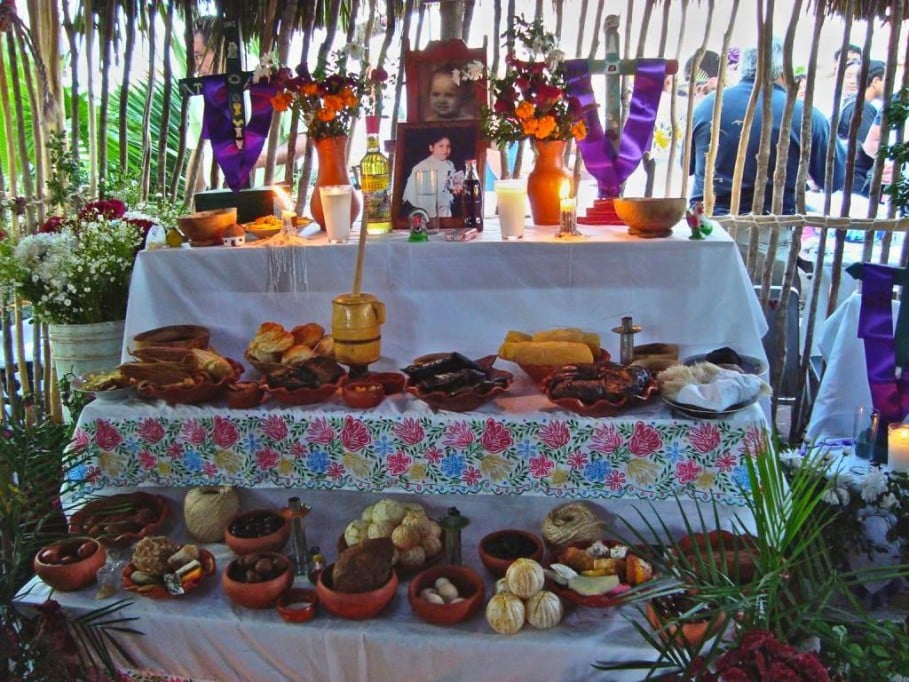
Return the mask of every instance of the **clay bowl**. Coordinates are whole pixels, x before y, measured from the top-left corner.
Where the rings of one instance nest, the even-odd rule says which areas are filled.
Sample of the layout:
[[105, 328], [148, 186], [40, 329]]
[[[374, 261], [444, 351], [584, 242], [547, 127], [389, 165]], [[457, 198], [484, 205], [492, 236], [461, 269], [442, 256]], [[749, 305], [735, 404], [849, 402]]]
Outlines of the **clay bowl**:
[[754, 580], [756, 572], [755, 554], [757, 550], [754, 538], [746, 535], [736, 535], [726, 530], [715, 530], [708, 533], [697, 533], [686, 535], [679, 540], [679, 549], [685, 556], [683, 568], [690, 570], [704, 578], [708, 578], [716, 573], [727, 576], [738, 585], [746, 585]]
[[671, 235], [673, 227], [683, 218], [687, 205], [687, 198], [614, 198], [614, 207], [617, 215], [628, 227], [629, 234], [644, 238], [667, 237]]
[[377, 406], [383, 402], [386, 393], [382, 383], [376, 380], [369, 378], [348, 380], [342, 387], [342, 397], [345, 404], [352, 409], [369, 409]]
[[46, 546], [36, 553], [33, 563], [33, 568], [41, 580], [56, 590], [63, 591], [72, 591], [80, 589], [94, 582], [97, 572], [106, 562], [106, 552], [103, 545], [97, 539], [86, 537], [77, 537], [59, 541]]
[[[280, 511], [261, 509], [238, 513], [230, 520], [225, 528], [224, 537], [226, 543], [235, 554], [242, 555], [258, 552], [278, 552], [286, 545], [290, 535], [291, 527], [290, 521]], [[247, 529], [245, 533], [237, 526], [245, 526]], [[249, 533], [261, 533], [253, 536]]]
[[278, 598], [276, 607], [279, 614], [286, 622], [295, 623], [307, 622], [315, 616], [318, 610], [318, 596], [315, 590], [306, 588], [292, 588], [284, 593]]
[[283, 562], [283, 570], [276, 577], [258, 582], [246, 582], [241, 580], [239, 576], [246, 571], [240, 564], [245, 558], [241, 556], [233, 560], [227, 567], [222, 576], [222, 588], [229, 599], [237, 605], [252, 609], [274, 608], [279, 599], [292, 585], [294, 577], [290, 562], [285, 555], [275, 552], [257, 552], [256, 556], [276, 562]]
[[[537, 365], [522, 363], [517, 363], [521, 370], [532, 379], [535, 384], [542, 385], [548, 376], [561, 367], [560, 365]], [[595, 362], [609, 362], [611, 358], [610, 353], [606, 350], [601, 348], [599, 356], [595, 360]]]
[[229, 407], [235, 409], [252, 409], [260, 405], [263, 401], [265, 391], [261, 384], [257, 382], [234, 382], [226, 386], [226, 400]]
[[179, 229], [189, 239], [191, 246], [207, 246], [221, 243], [221, 235], [227, 227], [237, 222], [237, 208], [224, 208], [196, 212], [191, 214], [177, 217], [177, 222]]
[[133, 492], [113, 495], [92, 500], [87, 503], [70, 517], [69, 532], [76, 535], [88, 535], [97, 539], [108, 548], [125, 548], [158, 530], [169, 517], [170, 507], [166, 497], [142, 492]]
[[543, 541], [535, 534], [519, 529], [503, 529], [486, 535], [481, 540], [478, 546], [479, 556], [483, 564], [492, 575], [497, 578], [503, 577], [509, 566], [518, 558], [530, 558], [542, 563], [544, 548]]
[[[408, 590], [408, 600], [415, 614], [425, 621], [436, 624], [448, 625], [463, 621], [475, 614], [484, 602], [485, 586], [482, 577], [468, 567], [456, 565], [442, 565], [427, 569], [418, 574], [411, 580]], [[455, 603], [437, 604], [432, 603], [420, 596], [423, 589], [434, 587], [436, 579], [444, 576], [457, 588], [459, 596], [464, 600]]]
[[334, 566], [333, 563], [320, 572], [316, 588], [321, 605], [330, 612], [342, 618], [354, 620], [360, 620], [372, 618], [378, 615], [395, 596], [398, 584], [398, 576], [394, 570], [390, 571], [390, 578], [384, 586], [372, 591], [356, 593], [348, 593], [338, 592], [333, 589], [332, 577]]
[[649, 600], [646, 604], [645, 611], [647, 619], [650, 624], [664, 641], [676, 640], [680, 637], [689, 647], [698, 648], [708, 639], [719, 633], [722, 629], [725, 622], [725, 613], [705, 613], [705, 618], [696, 619], [696, 616], [680, 617], [688, 610], [693, 607], [694, 603], [680, 592], [682, 601], [678, 601], [680, 596], [674, 594]]
[[400, 393], [404, 391], [406, 380], [405, 375], [397, 372], [379, 372], [375, 373], [370, 373], [366, 378], [377, 381], [382, 384], [386, 395], [391, 395]]
[[146, 331], [136, 335], [132, 342], [132, 349], [140, 349], [152, 346], [166, 346], [184, 348], [193, 348], [204, 349], [209, 347], [210, 341], [210, 333], [207, 327], [196, 325], [170, 325]]

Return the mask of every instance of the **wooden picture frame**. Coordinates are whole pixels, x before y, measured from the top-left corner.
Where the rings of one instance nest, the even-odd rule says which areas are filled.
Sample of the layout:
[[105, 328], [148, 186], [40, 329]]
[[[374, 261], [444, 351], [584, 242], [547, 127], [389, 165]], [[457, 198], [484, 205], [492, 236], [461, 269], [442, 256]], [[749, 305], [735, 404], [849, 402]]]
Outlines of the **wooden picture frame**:
[[480, 48], [470, 48], [460, 39], [430, 42], [424, 50], [411, 51], [405, 41], [404, 54], [405, 79], [408, 122], [467, 120], [480, 119], [480, 106], [486, 103], [487, 91], [487, 82], [485, 77], [475, 81], [461, 79], [459, 84], [454, 83], [453, 74], [455, 70], [463, 71], [467, 64], [474, 61], [482, 63], [484, 75], [487, 67], [486, 44]]
[[[392, 227], [399, 229], [410, 229], [409, 218], [412, 211], [417, 208], [422, 208], [418, 199], [414, 200], [414, 190], [407, 190], [417, 164], [445, 169], [446, 178], [437, 171], [437, 208], [442, 210], [433, 211], [431, 207], [425, 208], [430, 217], [438, 217], [438, 227], [443, 229], [463, 227], [463, 213], [457, 193], [458, 173], [462, 178], [467, 159], [476, 159], [481, 187], [485, 187], [485, 157], [486, 145], [481, 133], [479, 122], [466, 120], [446, 122], [397, 123], [392, 202]], [[446, 160], [425, 163], [431, 155], [430, 148], [443, 137], [450, 141], [450, 153]], [[451, 214], [445, 215], [449, 210], [445, 210], [446, 200]], [[448, 167], [445, 161], [451, 162]]]

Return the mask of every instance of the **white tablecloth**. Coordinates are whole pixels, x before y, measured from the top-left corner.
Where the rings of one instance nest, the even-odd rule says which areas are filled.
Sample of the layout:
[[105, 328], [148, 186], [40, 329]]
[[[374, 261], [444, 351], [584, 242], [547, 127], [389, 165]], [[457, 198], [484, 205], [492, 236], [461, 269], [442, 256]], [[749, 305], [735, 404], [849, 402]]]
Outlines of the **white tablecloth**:
[[[667, 239], [644, 240], [629, 236], [625, 227], [583, 227], [590, 237], [582, 241], [555, 240], [556, 227], [526, 229], [522, 242], [502, 242], [493, 220], [479, 240], [463, 243], [445, 242], [443, 235], [434, 235], [429, 243], [408, 243], [404, 232], [367, 240], [363, 288], [387, 304], [387, 321], [382, 330], [382, 358], [376, 368], [398, 368], [422, 353], [456, 350], [476, 357], [496, 352], [508, 329], [531, 331], [560, 326], [576, 326], [601, 333], [603, 346], [617, 358], [620, 338], [611, 332], [629, 314], [643, 329], [634, 342], [678, 342], [684, 356], [728, 345], [743, 354], [766, 358], [760, 340], [767, 326], [734, 242], [720, 228], [705, 241], [689, 241], [684, 223]], [[300, 246], [275, 248], [264, 246], [164, 249], [140, 253], [132, 278], [126, 325], [125, 347], [136, 333], [164, 325], [193, 323], [210, 327], [213, 348], [238, 360], [261, 322], [272, 320], [290, 326], [313, 320], [329, 328], [332, 297], [351, 290], [357, 244], [329, 245], [323, 235]]]

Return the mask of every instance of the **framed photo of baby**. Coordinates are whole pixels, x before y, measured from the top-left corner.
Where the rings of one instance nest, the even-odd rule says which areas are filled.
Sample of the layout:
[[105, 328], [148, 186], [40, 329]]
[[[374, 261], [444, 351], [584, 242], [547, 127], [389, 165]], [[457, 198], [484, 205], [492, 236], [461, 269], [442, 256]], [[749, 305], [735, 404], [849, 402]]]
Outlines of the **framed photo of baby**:
[[480, 107], [486, 100], [486, 48], [469, 48], [459, 39], [431, 42], [424, 50], [412, 51], [406, 48], [404, 52], [408, 122], [468, 120], [475, 120], [480, 118]]
[[484, 182], [485, 146], [478, 121], [463, 120], [443, 123], [434, 121], [415, 123], [399, 123], [397, 127], [392, 202], [392, 226], [399, 229], [409, 229], [411, 215], [420, 211], [429, 222], [429, 227], [450, 228], [463, 227], [463, 212], [461, 202], [466, 161], [475, 158], [481, 186]]

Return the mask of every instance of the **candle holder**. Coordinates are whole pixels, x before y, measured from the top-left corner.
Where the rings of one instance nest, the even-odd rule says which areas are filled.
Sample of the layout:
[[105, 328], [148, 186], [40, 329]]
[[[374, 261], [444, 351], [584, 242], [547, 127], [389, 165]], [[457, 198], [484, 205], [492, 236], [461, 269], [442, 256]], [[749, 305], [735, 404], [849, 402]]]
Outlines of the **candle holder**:
[[577, 226], [577, 201], [576, 197], [565, 197], [560, 200], [560, 214], [559, 231], [558, 236], [559, 238], [580, 236]]
[[632, 316], [624, 316], [622, 319], [622, 324], [612, 329], [613, 332], [619, 334], [620, 338], [620, 360], [621, 364], [626, 365], [630, 364], [634, 359], [634, 334], [639, 333], [642, 329], [640, 325], [634, 325]]

